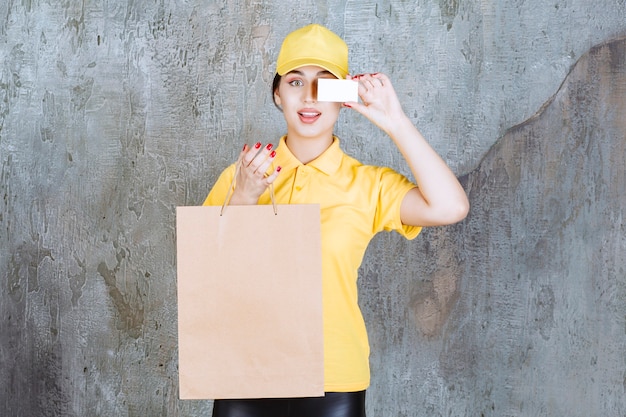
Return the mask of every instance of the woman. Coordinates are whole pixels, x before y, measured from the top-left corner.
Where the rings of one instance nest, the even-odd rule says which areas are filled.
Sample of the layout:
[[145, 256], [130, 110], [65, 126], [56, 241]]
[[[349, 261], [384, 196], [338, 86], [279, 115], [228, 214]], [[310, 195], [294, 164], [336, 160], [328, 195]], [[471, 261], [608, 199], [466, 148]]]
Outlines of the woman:
[[[369, 348], [365, 326], [357, 301], [357, 272], [369, 241], [377, 232], [395, 230], [409, 239], [415, 238], [423, 226], [447, 225], [462, 220], [468, 212], [469, 204], [464, 191], [451, 170], [429, 145], [403, 111], [389, 78], [382, 73], [348, 76], [348, 47], [342, 39], [321, 25], [308, 25], [289, 34], [281, 46], [272, 91], [274, 102], [283, 112], [288, 130], [274, 151], [272, 144], [257, 143], [252, 146], [245, 145], [237, 162], [224, 171], [205, 201], [204, 205], [222, 205], [239, 164], [235, 187], [230, 201], [232, 205], [270, 204], [269, 185], [273, 184], [276, 202], [280, 204], [320, 203], [322, 223], [322, 264], [323, 288], [325, 397], [317, 398], [232, 400], [216, 400], [214, 407], [214, 417], [306, 416], [325, 417], [364, 417], [365, 391], [369, 384]], [[415, 178], [417, 185], [389, 168], [363, 165], [342, 151], [333, 130], [342, 107], [350, 108], [360, 113], [388, 134], [405, 158]], [[316, 86], [319, 78], [346, 78], [358, 81], [359, 102], [338, 103], [317, 101]]]

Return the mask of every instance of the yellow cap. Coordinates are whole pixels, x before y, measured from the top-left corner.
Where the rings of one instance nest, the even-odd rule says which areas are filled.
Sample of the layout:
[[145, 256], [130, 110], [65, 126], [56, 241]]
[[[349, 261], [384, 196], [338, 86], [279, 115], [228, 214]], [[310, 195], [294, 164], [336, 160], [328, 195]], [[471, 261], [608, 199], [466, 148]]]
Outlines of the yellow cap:
[[324, 68], [340, 79], [345, 79], [348, 72], [348, 48], [345, 42], [337, 35], [323, 26], [316, 24], [311, 24], [292, 32], [284, 39], [278, 56], [276, 72], [281, 76], [297, 68], [308, 65], [315, 65]]

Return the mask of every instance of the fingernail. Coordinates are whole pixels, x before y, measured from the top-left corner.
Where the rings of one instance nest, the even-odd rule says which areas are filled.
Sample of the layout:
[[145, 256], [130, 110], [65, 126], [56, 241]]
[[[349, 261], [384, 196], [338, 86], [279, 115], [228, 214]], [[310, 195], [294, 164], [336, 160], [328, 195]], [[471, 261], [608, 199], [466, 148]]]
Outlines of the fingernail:
[[261, 143], [259, 142], [258, 141], [255, 145], [255, 149], [259, 149], [261, 147]]
[[272, 151], [269, 156], [272, 158], [274, 158], [276, 156], [276, 152], [274, 151]]
[[248, 147], [248, 145], [246, 144], [244, 144], [242, 151], [246, 151]]
[[352, 106], [346, 103], [343, 103], [343, 106], [346, 107], [351, 108]]
[[268, 151], [272, 149], [273, 145], [271, 143], [267, 145], [266, 148]]
[[277, 172], [280, 172], [282, 168], [281, 166], [278, 166], [276, 169]]

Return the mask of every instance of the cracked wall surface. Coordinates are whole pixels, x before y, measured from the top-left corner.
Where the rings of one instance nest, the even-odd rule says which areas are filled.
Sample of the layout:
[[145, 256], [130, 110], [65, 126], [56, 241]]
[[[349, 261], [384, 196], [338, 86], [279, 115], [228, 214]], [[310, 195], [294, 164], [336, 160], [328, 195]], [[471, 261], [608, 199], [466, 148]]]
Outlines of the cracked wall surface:
[[[372, 381], [367, 400], [369, 415], [420, 416], [476, 415], [493, 416], [626, 415], [626, 235], [624, 230], [626, 137], [626, 2], [619, 0], [561, 0], [548, 3], [492, 1], [308, 1], [289, 8], [281, 1], [181, 2], [129, 2], [3, 2], [0, 9], [0, 414], [10, 416], [209, 416], [211, 401], [178, 401], [175, 248], [175, 206], [200, 204], [220, 171], [236, 157], [244, 142], [276, 141], [285, 125], [269, 94], [275, 59], [282, 37], [295, 28], [311, 22], [323, 23], [345, 38], [351, 50], [351, 72], [381, 71], [390, 74], [408, 114], [462, 179], [473, 206], [467, 220], [455, 226], [429, 229], [410, 243], [393, 234], [381, 234], [372, 242], [361, 269], [360, 298], [370, 333]], [[344, 109], [336, 129], [346, 151], [367, 163], [388, 165], [408, 175], [408, 168], [388, 139], [359, 116]]]

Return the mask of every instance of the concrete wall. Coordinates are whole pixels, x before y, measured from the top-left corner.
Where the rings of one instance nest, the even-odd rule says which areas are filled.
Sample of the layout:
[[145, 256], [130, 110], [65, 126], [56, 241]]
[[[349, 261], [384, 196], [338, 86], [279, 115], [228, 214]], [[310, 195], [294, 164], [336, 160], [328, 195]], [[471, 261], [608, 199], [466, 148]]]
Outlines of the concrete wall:
[[[221, 170], [235, 158], [243, 143], [274, 140], [285, 130], [283, 121], [270, 102], [269, 87], [280, 42], [286, 33], [308, 22], [323, 23], [344, 37], [350, 46], [352, 72], [384, 71], [393, 78], [409, 115], [463, 179], [473, 206], [469, 219], [454, 227], [429, 229], [413, 243], [387, 233], [375, 238], [362, 267], [361, 300], [371, 334], [373, 382], [368, 395], [368, 413], [375, 416], [557, 416], [626, 415], [626, 235], [624, 228], [626, 75], [624, 0], [531, 2], [527, 1], [351, 1], [261, 2], [153, 1], [47, 2], [10, 0], [0, 6], [0, 414], [10, 416], [208, 416], [210, 401], [178, 401], [174, 207], [200, 203]], [[346, 150], [366, 162], [409, 171], [387, 138], [358, 116], [345, 111], [337, 128]]]

